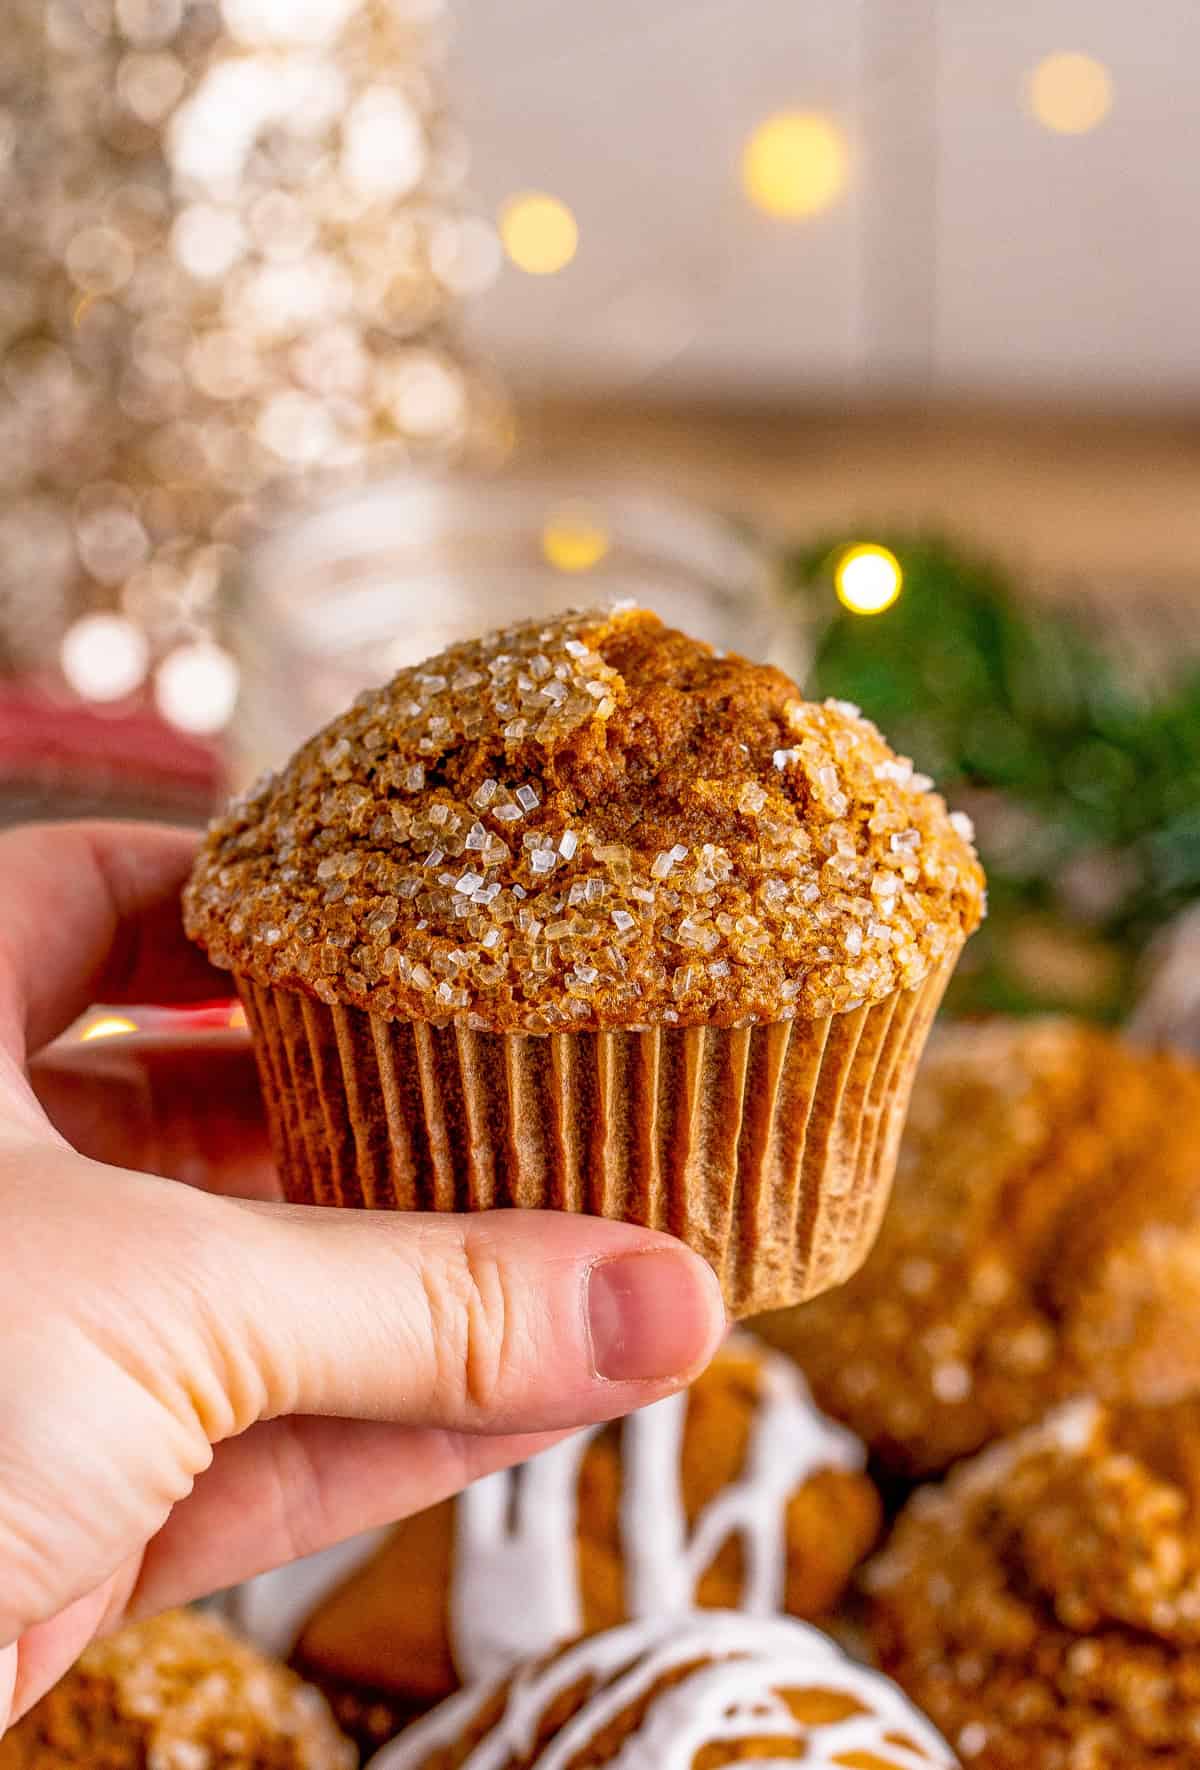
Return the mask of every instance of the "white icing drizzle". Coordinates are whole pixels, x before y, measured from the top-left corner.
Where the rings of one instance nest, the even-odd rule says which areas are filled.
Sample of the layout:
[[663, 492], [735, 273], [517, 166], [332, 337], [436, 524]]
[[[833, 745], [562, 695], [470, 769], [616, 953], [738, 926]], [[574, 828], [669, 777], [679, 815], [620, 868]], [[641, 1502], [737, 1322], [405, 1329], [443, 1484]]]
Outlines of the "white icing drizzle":
[[692, 1566], [681, 1480], [682, 1451], [687, 1409], [687, 1393], [678, 1393], [627, 1418], [621, 1426], [621, 1496], [619, 1517], [626, 1607], [631, 1618], [687, 1609], [693, 1600], [696, 1577]]
[[[689, 1770], [698, 1751], [711, 1741], [773, 1736], [803, 1742], [805, 1770], [839, 1770], [850, 1753], [869, 1754], [895, 1770], [953, 1770], [957, 1762], [942, 1738], [887, 1679], [848, 1660], [830, 1639], [808, 1625], [784, 1618], [755, 1618], [732, 1612], [697, 1612], [687, 1618], [648, 1617], [576, 1644], [547, 1664], [523, 1668], [513, 1679], [499, 1720], [465, 1760], [462, 1770], [499, 1770], [533, 1752], [539, 1721], [560, 1694], [587, 1678], [593, 1692], [536, 1757], [537, 1770], [562, 1770], [608, 1726], [668, 1676], [689, 1663], [693, 1670], [657, 1694], [611, 1761], [611, 1770]], [[452, 1744], [497, 1692], [496, 1684], [465, 1690], [398, 1737], [371, 1761], [370, 1770], [421, 1770], [432, 1752]], [[784, 1691], [843, 1693], [859, 1710], [841, 1720], [811, 1723], [798, 1720], [780, 1694]], [[756, 1759], [761, 1770], [795, 1770], [792, 1760]]]
[[587, 1446], [600, 1428], [592, 1428], [550, 1448], [516, 1470], [503, 1471], [473, 1483], [457, 1500], [454, 1563], [450, 1597], [450, 1630], [457, 1668], [465, 1682], [502, 1676], [516, 1663], [580, 1632], [582, 1624], [577, 1568], [576, 1511], [580, 1468]]
[[[754, 1357], [760, 1389], [743, 1472], [705, 1507], [689, 1536], [682, 1492], [681, 1457], [688, 1398], [680, 1393], [630, 1416], [621, 1427], [621, 1535], [626, 1601], [631, 1617], [684, 1613], [694, 1606], [698, 1584], [725, 1542], [735, 1534], [743, 1543], [745, 1576], [741, 1607], [750, 1614], [767, 1615], [784, 1607], [787, 1565], [786, 1511], [789, 1498], [814, 1474], [824, 1468], [860, 1469], [865, 1457], [860, 1442], [819, 1412], [796, 1365], [737, 1335], [729, 1344], [733, 1353]], [[491, 1678], [581, 1632], [582, 1617], [578, 1578], [578, 1481], [584, 1452], [600, 1428], [593, 1428], [511, 1470], [487, 1477], [462, 1494], [456, 1508], [456, 1548], [449, 1617], [456, 1664], [464, 1681]]]
[[[692, 1608], [700, 1580], [728, 1538], [740, 1537], [745, 1553], [745, 1577], [739, 1608], [751, 1615], [767, 1615], [784, 1609], [787, 1565], [786, 1511], [791, 1496], [822, 1468], [860, 1469], [865, 1457], [860, 1441], [818, 1412], [798, 1368], [783, 1356], [756, 1354], [760, 1374], [757, 1410], [742, 1474], [718, 1493], [700, 1515], [688, 1540], [680, 1475], [686, 1395], [676, 1396], [633, 1417], [624, 1428], [622, 1535], [630, 1615], [634, 1617]], [[668, 1407], [676, 1410], [673, 1422], [659, 1414]]]

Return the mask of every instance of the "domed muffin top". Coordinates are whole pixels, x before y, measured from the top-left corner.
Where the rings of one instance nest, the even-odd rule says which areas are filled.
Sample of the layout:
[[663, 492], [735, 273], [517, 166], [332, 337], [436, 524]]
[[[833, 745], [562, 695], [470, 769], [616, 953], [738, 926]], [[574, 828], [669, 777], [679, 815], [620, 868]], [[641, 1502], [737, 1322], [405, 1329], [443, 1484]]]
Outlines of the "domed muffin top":
[[869, 1641], [883, 1666], [957, 1745], [965, 1762], [992, 1770], [1027, 1770], [1028, 1765], [1124, 1770], [1193, 1763], [1200, 1730], [1200, 1685], [1195, 1670], [1200, 1621], [1200, 1405], [1194, 1395], [1161, 1407], [1135, 1402], [1110, 1407], [1084, 1396], [952, 1470], [945, 1482], [919, 1488], [902, 1511], [885, 1548], [867, 1575]]
[[983, 881], [966, 824], [851, 706], [806, 703], [784, 673], [716, 652], [637, 609], [528, 622], [451, 649], [371, 690], [212, 826], [184, 898], [187, 929], [216, 963], [258, 981], [390, 1016], [516, 1031], [739, 1024], [842, 1012], [915, 985], [955, 950], [982, 915]]
[[7, 1770], [197, 1770], [351, 1770], [358, 1760], [352, 1745], [339, 1732], [322, 1697], [287, 1668], [231, 1634], [213, 1616], [175, 1610], [92, 1642], [58, 1684], [0, 1739], [0, 1768]]
[[1110, 1030], [1063, 1017], [960, 1023], [935, 1032], [921, 1062], [902, 1139], [893, 1194], [877, 1241], [861, 1270], [832, 1292], [759, 1321], [757, 1329], [800, 1363], [821, 1405], [867, 1441], [874, 1460], [905, 1480], [926, 1479], [994, 1440], [1035, 1421], [1052, 1405], [1080, 1393], [1163, 1402], [1200, 1391], [1200, 1066], [1172, 1053], [1142, 1049]]

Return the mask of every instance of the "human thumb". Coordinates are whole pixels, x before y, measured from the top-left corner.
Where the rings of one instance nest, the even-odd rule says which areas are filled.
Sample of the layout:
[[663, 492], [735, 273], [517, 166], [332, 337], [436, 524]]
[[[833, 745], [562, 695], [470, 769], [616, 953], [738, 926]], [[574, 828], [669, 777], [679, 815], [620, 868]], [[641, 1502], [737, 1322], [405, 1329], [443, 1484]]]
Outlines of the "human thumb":
[[[61, 1669], [104, 1611], [124, 1570], [191, 1596], [206, 1589], [219, 1557], [208, 1544], [202, 1569], [162, 1566], [175, 1513], [208, 1514], [210, 1530], [262, 1530], [266, 1566], [309, 1537], [329, 1542], [361, 1526], [378, 1497], [329, 1506], [331, 1435], [313, 1428], [350, 1422], [395, 1422], [402, 1431], [357, 1441], [397, 1485], [389, 1504], [430, 1503], [390, 1447], [431, 1463], [425, 1487], [432, 1498], [489, 1463], [491, 1434], [500, 1467], [536, 1435], [615, 1417], [684, 1384], [714, 1352], [725, 1321], [716, 1278], [701, 1259], [665, 1235], [583, 1216], [515, 1211], [464, 1217], [326, 1210], [237, 1201], [85, 1160], [54, 1140], [0, 1135], [0, 1239], [5, 1265], [0, 1314], [0, 1713], [12, 1699], [14, 1642], [25, 1659], [16, 1699], [24, 1705]], [[221, 1452], [235, 1438], [257, 1469], [247, 1500], [253, 1523], [230, 1513]], [[232, 1559], [235, 1579], [256, 1557], [244, 1542]]]
[[506, 1211], [454, 1216], [288, 1207], [220, 1200], [222, 1212], [240, 1218], [241, 1234], [224, 1238], [228, 1306], [221, 1311], [221, 1365], [232, 1372], [249, 1355], [258, 1419], [288, 1413], [339, 1415], [479, 1432], [535, 1432], [574, 1426], [624, 1414], [688, 1382], [711, 1357], [725, 1328], [724, 1310], [715, 1274], [698, 1256], [668, 1236], [621, 1223], [563, 1213]]

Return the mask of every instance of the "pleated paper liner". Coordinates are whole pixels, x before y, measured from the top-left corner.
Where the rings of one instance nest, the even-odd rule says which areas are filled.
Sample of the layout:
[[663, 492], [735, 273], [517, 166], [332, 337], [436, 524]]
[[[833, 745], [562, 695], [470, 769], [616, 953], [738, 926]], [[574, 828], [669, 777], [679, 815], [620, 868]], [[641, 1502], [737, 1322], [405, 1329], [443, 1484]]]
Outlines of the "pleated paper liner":
[[515, 1206], [586, 1212], [673, 1232], [702, 1254], [718, 1273], [731, 1315], [739, 1317], [802, 1301], [851, 1276], [869, 1251], [885, 1206], [917, 1061], [952, 967], [951, 960], [916, 988], [846, 1014], [736, 1029], [706, 1028], [537, 1035], [494, 1034], [384, 1018], [238, 979], [257, 1050], [277, 1161], [288, 1198], [325, 1205], [447, 1212]]

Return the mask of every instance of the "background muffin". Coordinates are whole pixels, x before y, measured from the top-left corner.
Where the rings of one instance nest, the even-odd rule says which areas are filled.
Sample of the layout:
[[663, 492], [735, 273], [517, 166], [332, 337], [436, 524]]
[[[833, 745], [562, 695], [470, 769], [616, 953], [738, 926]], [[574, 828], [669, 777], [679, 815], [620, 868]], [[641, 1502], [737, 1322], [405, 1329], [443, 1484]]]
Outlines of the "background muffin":
[[468, 1689], [401, 1736], [374, 1760], [375, 1770], [531, 1770], [540, 1765], [576, 1764], [597, 1767], [617, 1760], [653, 1764], [657, 1770], [686, 1770], [734, 1761], [791, 1759], [864, 1770], [947, 1770], [957, 1761], [928, 1723], [881, 1676], [847, 1660], [826, 1635], [795, 1621], [716, 1613], [632, 1624], [576, 1645], [522, 1670], [510, 1684]]
[[294, 1663], [326, 1691], [342, 1724], [362, 1742], [379, 1744], [415, 1709], [438, 1700], [472, 1678], [494, 1676], [578, 1633], [602, 1631], [635, 1615], [692, 1606], [817, 1617], [837, 1603], [855, 1567], [874, 1544], [881, 1511], [860, 1444], [817, 1412], [791, 1362], [737, 1336], [689, 1391], [620, 1422], [582, 1434], [515, 1472], [494, 1475], [459, 1497], [401, 1524], [324, 1593], [311, 1593], [298, 1617], [280, 1613], [288, 1576], [271, 1576], [244, 1596], [243, 1621], [284, 1648], [295, 1641]]
[[1159, 1408], [1072, 1402], [1046, 1424], [994, 1447], [952, 1473], [944, 1488], [922, 1488], [908, 1504], [882, 1556], [869, 1571], [871, 1636], [883, 1665], [944, 1730], [969, 1765], [994, 1770], [1188, 1770], [1198, 1762], [1200, 1722], [1200, 1403], [1190, 1400]]
[[211, 1617], [181, 1610], [123, 1630], [88, 1647], [78, 1662], [26, 1717], [0, 1738], [1, 1770], [65, 1770], [76, 1765], [91, 1770], [353, 1770], [358, 1755], [336, 1728], [321, 1696], [292, 1673], [239, 1640]]
[[851, 707], [807, 704], [783, 674], [713, 650], [634, 610], [527, 624], [450, 651], [368, 693], [212, 828], [186, 895], [187, 927], [216, 963], [234, 970], [255, 1032], [285, 1185], [297, 1199], [443, 1209], [512, 1203], [594, 1211], [680, 1232], [715, 1265], [736, 1314], [810, 1294], [855, 1265], [877, 1226], [915, 1057], [953, 961], [982, 911], [982, 878], [964, 826]]
[[1200, 1069], [1179, 1058], [1143, 1053], [1100, 1029], [1059, 1020], [955, 1027], [935, 1035], [917, 1078], [892, 1200], [877, 1244], [862, 1271], [838, 1292], [755, 1325], [802, 1361], [820, 1403], [859, 1432], [882, 1465], [907, 1476], [937, 1471], [996, 1437], [1037, 1419], [1053, 1401], [1081, 1391], [1167, 1401], [1200, 1389]]

